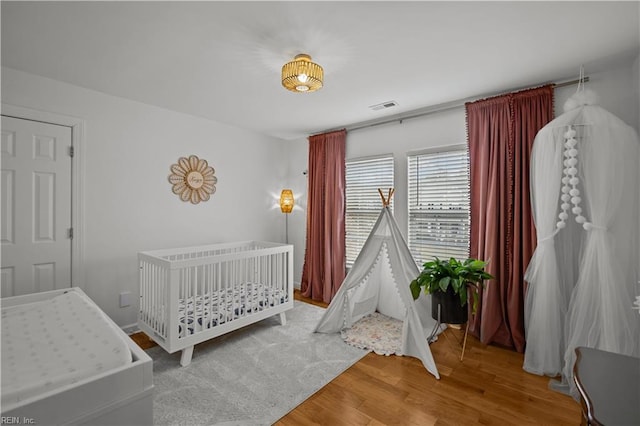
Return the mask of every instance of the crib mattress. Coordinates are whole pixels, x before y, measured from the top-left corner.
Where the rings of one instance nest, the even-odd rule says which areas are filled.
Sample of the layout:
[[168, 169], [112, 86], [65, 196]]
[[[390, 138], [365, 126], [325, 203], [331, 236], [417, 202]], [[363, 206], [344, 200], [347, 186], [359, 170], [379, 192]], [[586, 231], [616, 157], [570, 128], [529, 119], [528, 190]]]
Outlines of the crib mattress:
[[201, 330], [210, 328], [276, 305], [284, 303], [289, 299], [286, 291], [259, 283], [249, 283], [240, 284], [220, 291], [179, 299], [179, 335], [192, 334]]
[[89, 298], [74, 291], [70, 291], [48, 300], [2, 308], [1, 365], [2, 380], [1, 387], [1, 401], [3, 405], [18, 402], [82, 380], [100, 373], [131, 363], [132, 359], [127, 343], [122, 336], [117, 334], [114, 325], [108, 321], [105, 315]]

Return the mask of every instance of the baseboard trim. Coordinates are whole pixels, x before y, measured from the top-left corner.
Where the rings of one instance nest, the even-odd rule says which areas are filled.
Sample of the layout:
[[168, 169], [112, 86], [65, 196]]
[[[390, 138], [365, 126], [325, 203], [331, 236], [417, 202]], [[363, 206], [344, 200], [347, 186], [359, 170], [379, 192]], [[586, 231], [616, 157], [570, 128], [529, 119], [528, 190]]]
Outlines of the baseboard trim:
[[130, 335], [139, 332], [140, 330], [138, 327], [137, 323], [133, 323], [135, 324], [126, 325], [121, 327], [121, 329], [126, 333], [124, 334]]

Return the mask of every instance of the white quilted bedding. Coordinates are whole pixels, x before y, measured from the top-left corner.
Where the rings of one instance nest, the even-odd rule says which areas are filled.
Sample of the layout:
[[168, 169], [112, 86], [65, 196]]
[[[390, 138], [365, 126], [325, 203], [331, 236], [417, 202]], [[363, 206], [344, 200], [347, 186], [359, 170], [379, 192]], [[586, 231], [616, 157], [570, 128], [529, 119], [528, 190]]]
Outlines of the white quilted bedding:
[[132, 362], [130, 351], [122, 335], [115, 333], [115, 326], [107, 320], [106, 316], [91, 300], [73, 290], [45, 301], [2, 308], [1, 361], [1, 400], [3, 405], [18, 402], [112, 369]]

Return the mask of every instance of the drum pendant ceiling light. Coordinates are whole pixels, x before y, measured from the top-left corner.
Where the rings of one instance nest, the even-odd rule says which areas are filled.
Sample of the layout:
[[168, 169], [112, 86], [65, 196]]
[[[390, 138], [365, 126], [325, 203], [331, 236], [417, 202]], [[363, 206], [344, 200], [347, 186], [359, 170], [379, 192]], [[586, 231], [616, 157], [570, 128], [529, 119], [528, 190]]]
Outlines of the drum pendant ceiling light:
[[311, 61], [311, 57], [306, 54], [300, 54], [295, 56], [294, 60], [285, 64], [282, 68], [282, 85], [287, 89], [294, 92], [312, 92], [318, 90], [323, 87], [323, 68], [319, 65]]

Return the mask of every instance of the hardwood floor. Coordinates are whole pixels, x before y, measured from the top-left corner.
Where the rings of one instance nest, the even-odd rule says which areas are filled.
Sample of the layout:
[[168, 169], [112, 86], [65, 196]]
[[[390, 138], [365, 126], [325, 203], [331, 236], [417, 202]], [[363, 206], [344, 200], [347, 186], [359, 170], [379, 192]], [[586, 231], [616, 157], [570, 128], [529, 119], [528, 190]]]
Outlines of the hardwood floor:
[[[441, 377], [439, 381], [425, 370], [420, 361], [412, 357], [381, 356], [370, 353], [277, 422], [278, 426], [299, 425], [470, 425], [474, 424], [493, 425], [579, 425], [581, 420], [580, 404], [570, 397], [548, 389], [549, 378], [533, 375], [522, 370], [523, 355], [506, 349], [481, 344], [475, 337], [469, 336], [463, 362], [460, 362], [462, 330], [448, 329], [441, 338], [430, 346]], [[308, 301], [296, 292], [296, 300]]]
[[158, 345], [153, 340], [148, 337], [145, 333], [140, 331], [129, 336], [134, 342], [144, 350], [145, 350]]

